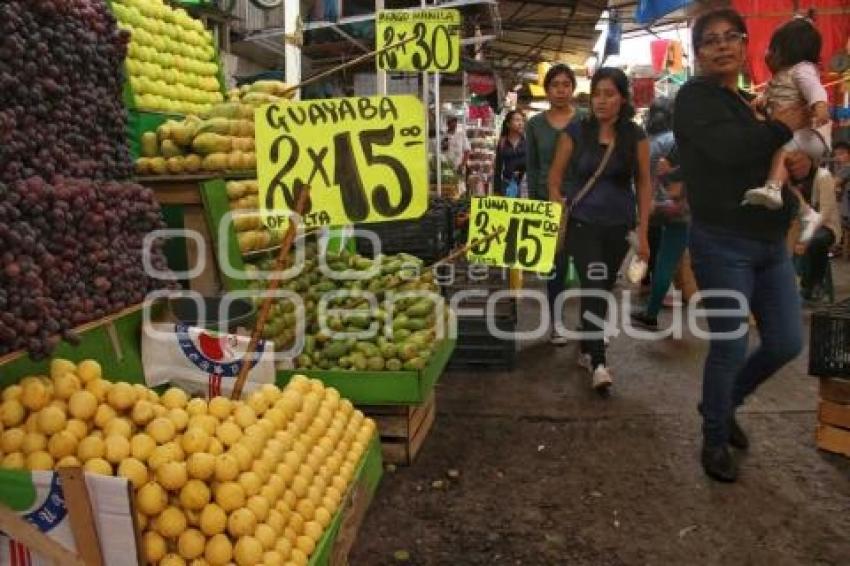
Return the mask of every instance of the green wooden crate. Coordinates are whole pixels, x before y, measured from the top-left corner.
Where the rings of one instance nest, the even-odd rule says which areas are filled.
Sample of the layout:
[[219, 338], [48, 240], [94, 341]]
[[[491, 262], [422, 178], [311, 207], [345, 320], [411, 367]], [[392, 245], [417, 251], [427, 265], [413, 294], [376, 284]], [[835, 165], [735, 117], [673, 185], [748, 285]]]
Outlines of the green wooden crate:
[[[81, 340], [80, 344], [75, 346], [63, 341], [55, 350], [52, 356], [56, 358], [64, 358], [76, 362], [86, 359], [94, 359], [100, 362], [103, 368], [104, 378], [144, 384], [141, 353], [141, 327], [143, 319], [143, 307], [134, 307], [113, 317], [108, 317], [102, 321], [85, 325], [79, 333]], [[49, 360], [33, 361], [25, 352], [7, 356], [0, 360], [0, 388], [14, 383], [29, 375], [49, 375]], [[109, 321], [114, 326], [117, 349], [113, 347], [113, 341], [110, 337]], [[165, 305], [151, 307], [154, 314]]]
[[341, 395], [357, 405], [406, 405], [421, 404], [426, 401], [443, 372], [451, 356], [455, 346], [455, 341], [446, 339], [436, 349], [427, 366], [422, 371], [392, 371], [372, 372], [312, 370], [282, 370], [277, 372], [276, 382], [281, 387], [285, 386], [294, 375], [304, 375], [321, 380], [325, 385], [336, 388]]
[[354, 475], [350, 488], [338, 510], [322, 537], [318, 542], [315, 550], [309, 562], [309, 566], [326, 566], [332, 563], [332, 559], [339, 535], [346, 521], [357, 521], [361, 519], [363, 510], [357, 507], [369, 504], [376, 491], [383, 473], [382, 451], [380, 442], [377, 435], [370, 443], [359, 466]]

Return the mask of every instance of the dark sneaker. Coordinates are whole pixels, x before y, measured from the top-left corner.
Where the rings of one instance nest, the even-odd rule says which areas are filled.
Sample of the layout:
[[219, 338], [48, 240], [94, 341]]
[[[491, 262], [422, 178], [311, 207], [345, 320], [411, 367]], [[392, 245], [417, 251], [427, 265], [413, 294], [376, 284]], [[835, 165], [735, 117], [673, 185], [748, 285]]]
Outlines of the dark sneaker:
[[644, 312], [635, 312], [631, 314], [631, 319], [635, 326], [652, 331], [658, 331], [659, 329], [657, 317], [650, 316]]
[[704, 445], [702, 449], [701, 460], [702, 465], [705, 472], [709, 477], [717, 481], [727, 483], [732, 483], [736, 481], [738, 472], [736, 463], [727, 445], [717, 446]]

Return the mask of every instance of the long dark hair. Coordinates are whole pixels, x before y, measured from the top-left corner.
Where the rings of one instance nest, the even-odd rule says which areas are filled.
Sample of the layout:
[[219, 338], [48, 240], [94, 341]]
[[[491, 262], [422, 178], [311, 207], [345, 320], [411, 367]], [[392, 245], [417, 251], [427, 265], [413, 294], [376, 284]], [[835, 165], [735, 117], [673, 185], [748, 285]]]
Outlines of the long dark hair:
[[514, 116], [518, 114], [524, 116], [524, 114], [519, 110], [510, 110], [506, 115], [503, 122], [499, 139], [499, 144], [501, 145], [505, 143], [507, 139], [509, 132], [510, 128], [510, 124]]
[[[637, 157], [638, 126], [632, 121], [635, 115], [635, 109], [631, 102], [630, 86], [628, 77], [621, 69], [610, 67], [603, 67], [596, 71], [591, 79], [591, 98], [599, 83], [604, 80], [610, 80], [624, 99], [620, 109], [619, 115], [614, 127], [617, 138], [617, 146], [615, 151], [624, 158], [628, 171], [633, 172]], [[597, 147], [600, 125], [592, 110], [582, 123], [583, 139], [583, 147], [588, 148]]]

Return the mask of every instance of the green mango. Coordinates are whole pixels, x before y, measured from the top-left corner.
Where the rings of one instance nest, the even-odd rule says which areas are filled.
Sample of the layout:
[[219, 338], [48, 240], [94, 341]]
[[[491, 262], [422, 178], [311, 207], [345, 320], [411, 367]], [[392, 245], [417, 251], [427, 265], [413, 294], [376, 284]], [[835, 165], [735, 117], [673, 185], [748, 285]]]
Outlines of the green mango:
[[366, 314], [359, 314], [357, 315], [353, 315], [346, 318], [345, 322], [349, 325], [361, 330], [364, 329], [369, 328], [372, 322], [370, 316]]
[[373, 371], [383, 371], [385, 367], [385, 361], [383, 357], [377, 356], [370, 356], [367, 361], [367, 366], [368, 370]]
[[413, 331], [423, 330], [428, 326], [426, 320], [419, 318], [415, 318], [413, 319], [409, 319], [405, 324], [403, 328]]
[[394, 318], [392, 325], [394, 331], [407, 328], [407, 324], [409, 320], [405, 314], [400, 314]]
[[400, 358], [404, 361], [408, 361], [413, 359], [419, 356], [419, 349], [416, 344], [408, 343], [402, 345], [398, 352]]
[[429, 348], [425, 348], [420, 350], [420, 352], [419, 356], [427, 361], [432, 357], [433, 353], [433, 351]]
[[393, 335], [393, 339], [396, 344], [402, 343], [406, 341], [411, 335], [411, 331], [406, 329], [400, 329], [396, 330], [394, 329]]
[[330, 370], [332, 366], [332, 363], [328, 360], [323, 360], [318, 364], [320, 369], [325, 370]]
[[350, 357], [352, 364], [352, 368], [356, 371], [365, 371], [368, 367], [368, 361], [366, 356], [359, 352], [354, 352]]
[[427, 360], [420, 357], [417, 357], [407, 361], [403, 365], [403, 369], [409, 371], [419, 371], [424, 369], [427, 364]]
[[434, 302], [427, 298], [425, 299], [421, 299], [405, 310], [405, 314], [411, 318], [422, 318], [427, 316], [433, 312], [434, 308]]
[[367, 342], [358, 342], [355, 347], [357, 351], [361, 352], [368, 357], [380, 356], [380, 350], [375, 344]]
[[334, 341], [324, 346], [323, 354], [326, 359], [331, 359], [335, 360], [348, 353], [349, 349], [348, 345], [342, 341]]
[[323, 359], [323, 354], [321, 351], [317, 351], [312, 354], [312, 357], [314, 364], [319, 364]]
[[300, 369], [303, 368], [307, 368], [312, 367], [313, 361], [308, 354], [302, 354], [297, 356], [295, 360], [296, 367]]
[[398, 347], [394, 344], [388, 343], [381, 346], [380, 349], [381, 355], [386, 359], [390, 359], [396, 357], [398, 351]]
[[403, 368], [403, 362], [397, 358], [393, 358], [386, 361], [385, 365], [385, 369], [389, 371], [401, 371]]
[[367, 271], [372, 267], [373, 263], [371, 259], [360, 257], [355, 258], [353, 267], [360, 271]]
[[384, 262], [381, 267], [381, 273], [384, 275], [391, 275], [396, 273], [402, 267], [402, 263], [398, 261], [392, 261], [388, 262]]
[[343, 368], [347, 369], [352, 367], [352, 362], [350, 357], [348, 356], [343, 356], [338, 359], [338, 364]]

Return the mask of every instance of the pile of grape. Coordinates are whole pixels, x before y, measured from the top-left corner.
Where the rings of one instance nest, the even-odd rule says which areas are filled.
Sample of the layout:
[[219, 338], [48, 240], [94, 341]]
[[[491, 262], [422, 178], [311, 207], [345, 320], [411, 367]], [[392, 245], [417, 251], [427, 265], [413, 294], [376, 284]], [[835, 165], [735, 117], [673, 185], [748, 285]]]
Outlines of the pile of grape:
[[133, 171], [126, 135], [126, 113], [122, 105], [123, 65], [130, 34], [120, 30], [103, 0], [8, 0], [0, 3], [0, 182], [10, 183], [38, 175], [50, 180], [55, 175], [102, 180], [127, 179]]
[[[147, 293], [159, 284], [144, 272], [142, 256], [144, 238], [150, 231], [164, 227], [159, 208], [151, 190], [135, 184], [110, 181], [75, 180], [56, 177], [53, 183], [47, 183], [38, 176], [0, 187], [0, 355], [19, 349], [27, 349], [35, 359], [46, 357], [64, 336], [70, 340], [75, 339], [69, 332], [73, 327], [105, 316], [142, 301]], [[167, 269], [160, 241], [151, 247], [151, 264], [159, 270]]]

